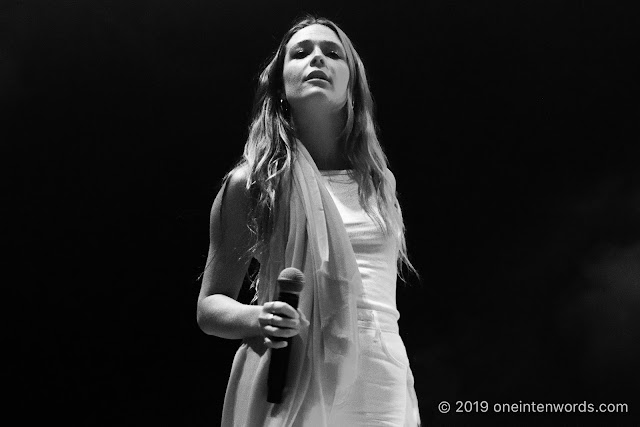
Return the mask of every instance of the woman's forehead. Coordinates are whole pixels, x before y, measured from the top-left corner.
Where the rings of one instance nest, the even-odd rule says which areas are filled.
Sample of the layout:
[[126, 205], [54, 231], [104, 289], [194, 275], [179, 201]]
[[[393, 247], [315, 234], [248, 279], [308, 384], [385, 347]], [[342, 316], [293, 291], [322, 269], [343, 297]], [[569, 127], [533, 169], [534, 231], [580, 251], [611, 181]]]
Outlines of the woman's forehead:
[[304, 41], [331, 41], [336, 43], [342, 47], [342, 43], [334, 31], [325, 25], [317, 24], [312, 24], [312, 25], [302, 28], [293, 35], [287, 44], [287, 47], [291, 47]]

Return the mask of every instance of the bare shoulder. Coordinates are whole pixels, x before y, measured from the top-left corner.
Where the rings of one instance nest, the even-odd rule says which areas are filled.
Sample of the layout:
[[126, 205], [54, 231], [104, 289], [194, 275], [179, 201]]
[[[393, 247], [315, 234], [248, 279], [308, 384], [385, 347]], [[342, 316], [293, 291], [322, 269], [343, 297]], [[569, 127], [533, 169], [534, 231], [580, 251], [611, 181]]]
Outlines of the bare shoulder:
[[394, 192], [396, 189], [396, 180], [395, 176], [392, 171], [388, 168], [386, 168], [385, 171], [385, 178], [387, 179], [393, 190]]
[[240, 218], [245, 218], [249, 208], [250, 197], [247, 187], [247, 182], [249, 178], [249, 172], [247, 167], [239, 167], [232, 171], [220, 190], [212, 206], [212, 217], [217, 214], [227, 217], [229, 216], [238, 218], [238, 215], [244, 213]]
[[248, 168], [244, 167], [239, 167], [232, 171], [220, 190], [215, 199], [211, 209], [210, 228], [212, 241], [221, 242], [225, 241], [225, 244], [230, 238], [234, 247], [249, 247], [247, 243], [250, 237], [248, 226], [248, 221], [251, 208], [251, 200], [247, 185], [249, 174]]
[[247, 187], [247, 183], [249, 179], [249, 169], [246, 165], [235, 168], [230, 174], [228, 178], [227, 187], [227, 193], [230, 197], [235, 198], [248, 198], [249, 195]]

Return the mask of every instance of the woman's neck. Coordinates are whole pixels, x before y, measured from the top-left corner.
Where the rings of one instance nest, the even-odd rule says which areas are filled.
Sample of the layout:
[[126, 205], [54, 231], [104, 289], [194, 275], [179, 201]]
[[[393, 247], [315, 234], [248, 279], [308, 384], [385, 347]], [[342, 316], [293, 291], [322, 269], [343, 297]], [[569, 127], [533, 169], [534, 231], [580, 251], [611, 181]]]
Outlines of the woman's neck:
[[340, 136], [345, 124], [345, 120], [344, 113], [340, 111], [334, 112], [322, 112], [314, 111], [313, 114], [294, 114], [293, 117], [297, 136], [310, 154], [319, 170], [335, 170], [348, 168], [348, 161], [344, 154], [344, 148], [340, 142]]

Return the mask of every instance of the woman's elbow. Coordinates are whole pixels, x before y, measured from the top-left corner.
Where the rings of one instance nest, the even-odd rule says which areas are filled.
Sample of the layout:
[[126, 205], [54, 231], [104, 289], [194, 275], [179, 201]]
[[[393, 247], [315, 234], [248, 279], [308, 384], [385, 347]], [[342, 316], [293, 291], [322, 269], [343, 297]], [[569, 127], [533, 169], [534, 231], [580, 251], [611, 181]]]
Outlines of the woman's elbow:
[[215, 316], [212, 309], [208, 303], [207, 305], [202, 297], [198, 299], [196, 314], [196, 319], [198, 326], [205, 334], [210, 335], [216, 335], [215, 323]]

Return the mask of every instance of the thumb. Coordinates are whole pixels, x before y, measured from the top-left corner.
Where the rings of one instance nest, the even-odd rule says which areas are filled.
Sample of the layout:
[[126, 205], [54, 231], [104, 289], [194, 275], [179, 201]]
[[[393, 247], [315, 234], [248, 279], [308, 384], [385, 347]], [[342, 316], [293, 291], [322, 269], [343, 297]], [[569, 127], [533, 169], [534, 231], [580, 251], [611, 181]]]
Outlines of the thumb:
[[303, 312], [298, 308], [297, 310], [300, 316], [300, 324], [306, 327], [308, 327], [310, 324]]

